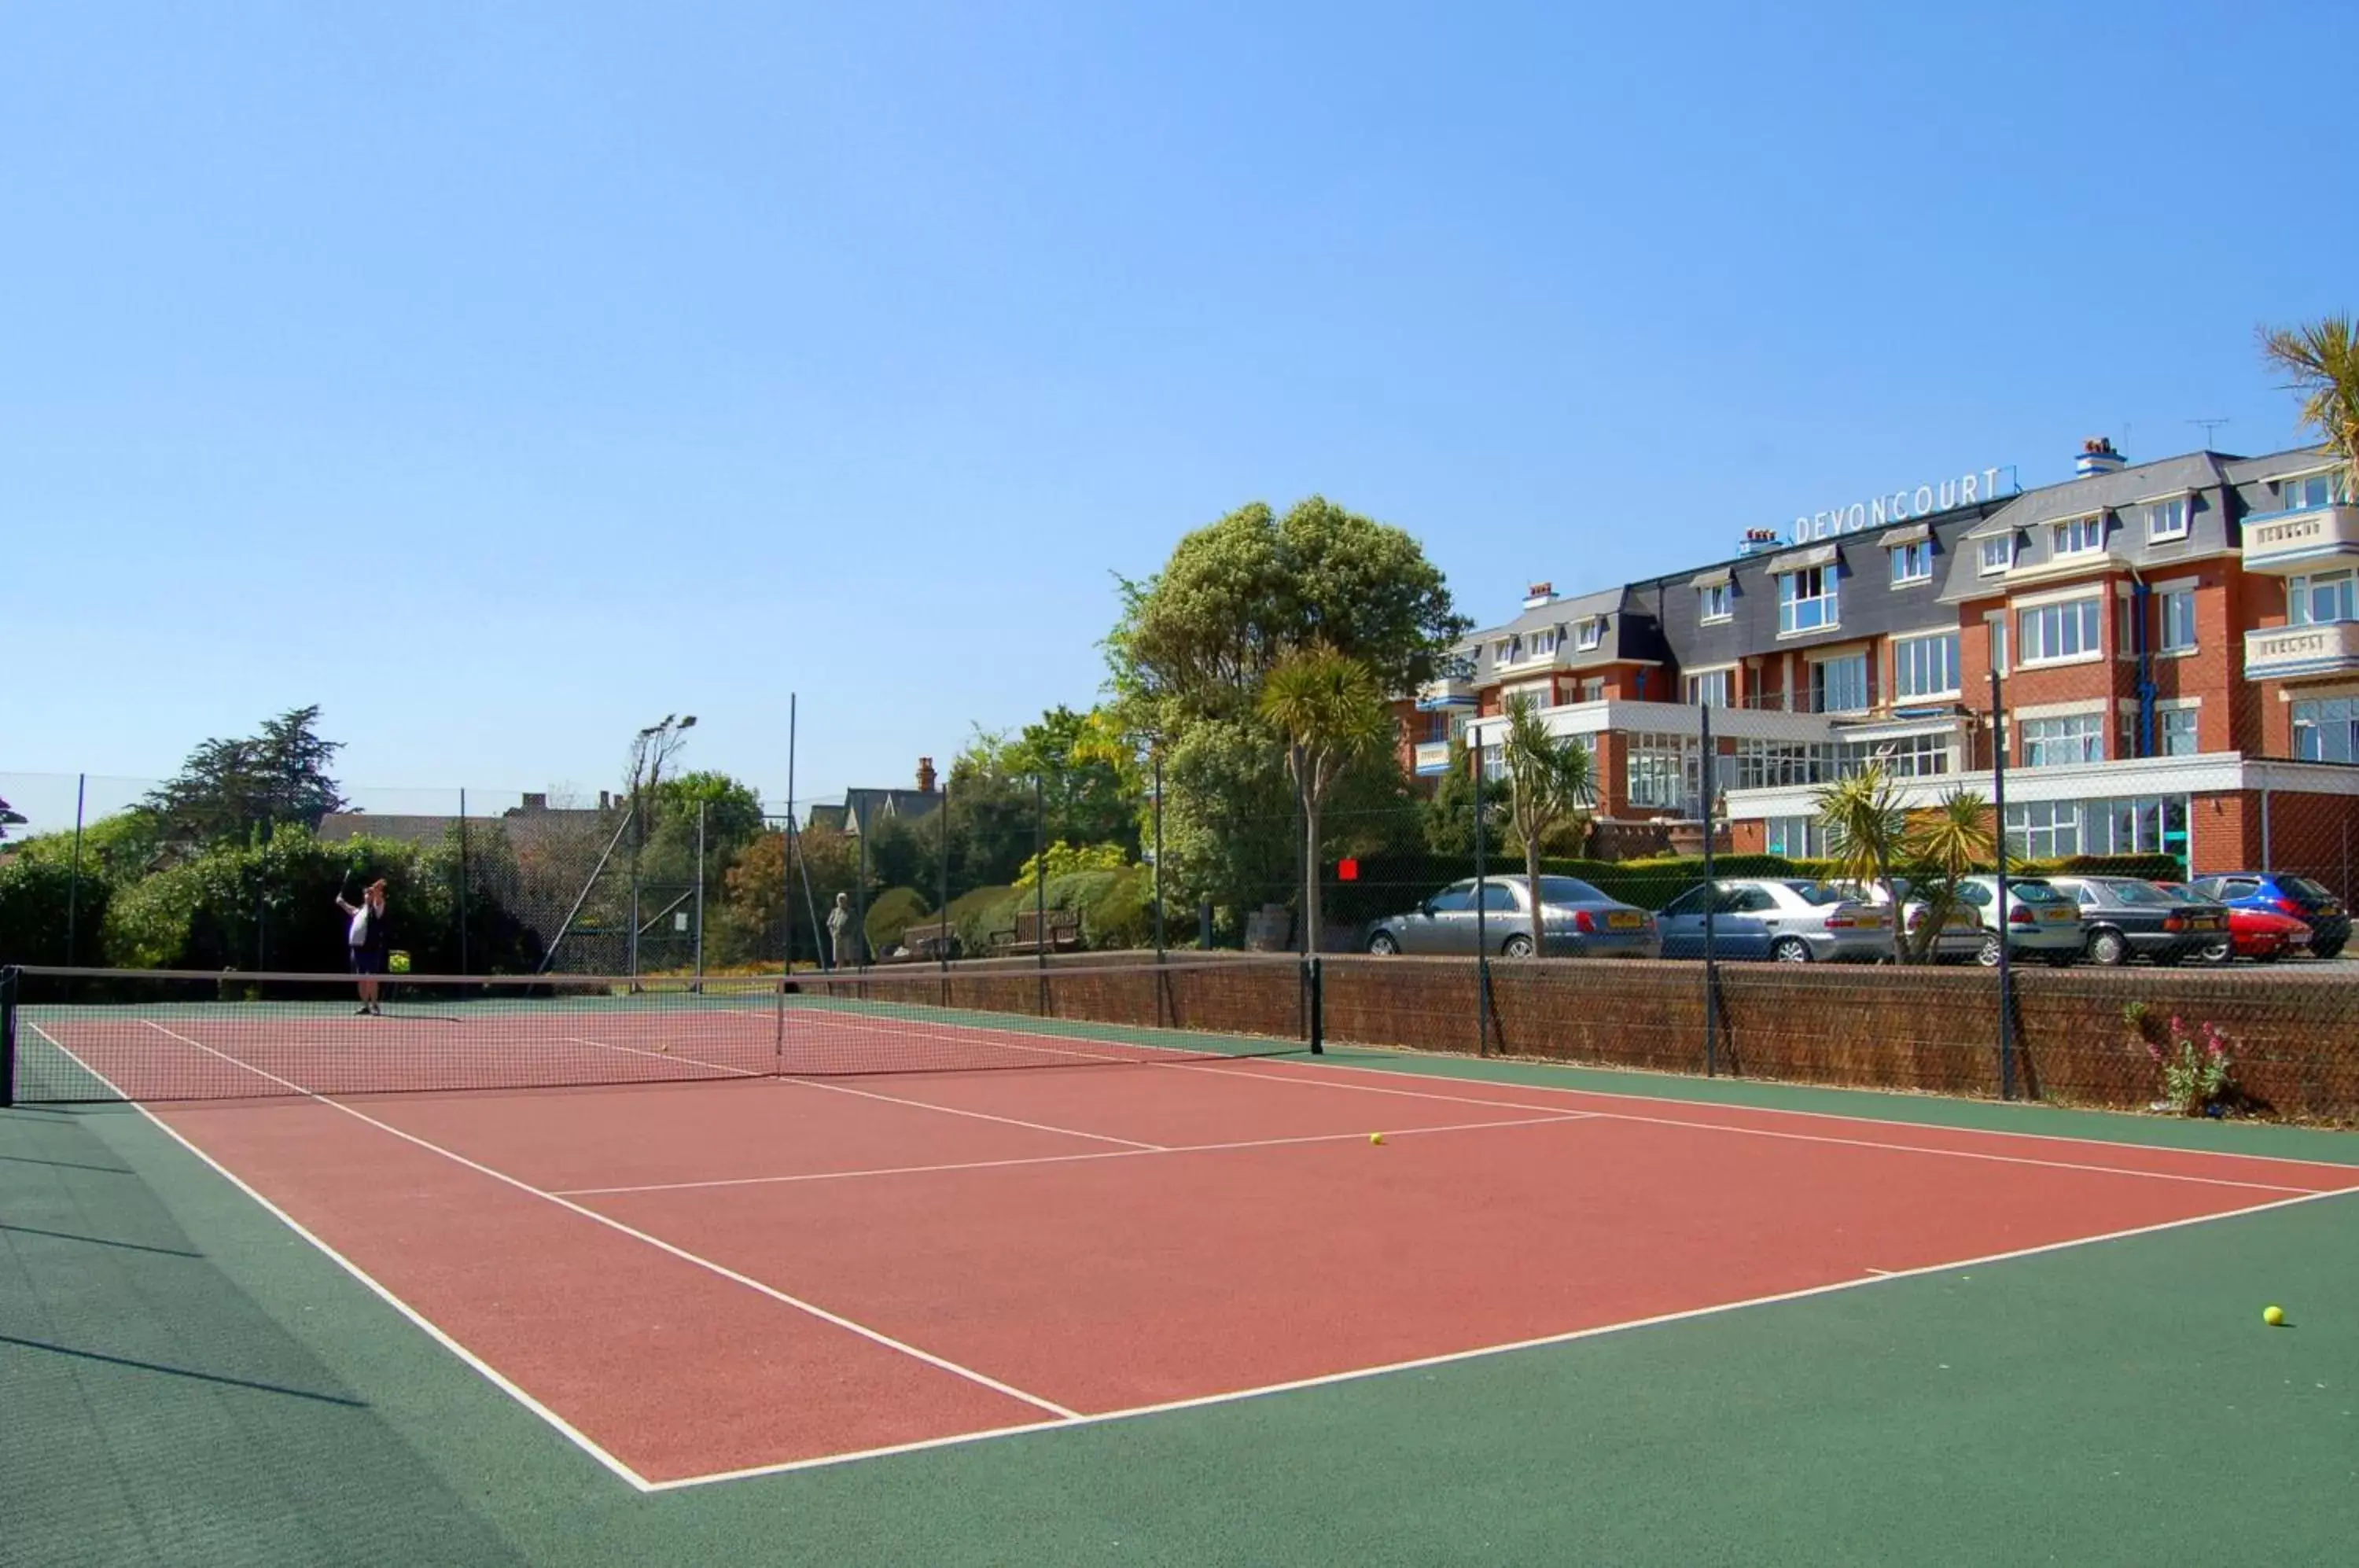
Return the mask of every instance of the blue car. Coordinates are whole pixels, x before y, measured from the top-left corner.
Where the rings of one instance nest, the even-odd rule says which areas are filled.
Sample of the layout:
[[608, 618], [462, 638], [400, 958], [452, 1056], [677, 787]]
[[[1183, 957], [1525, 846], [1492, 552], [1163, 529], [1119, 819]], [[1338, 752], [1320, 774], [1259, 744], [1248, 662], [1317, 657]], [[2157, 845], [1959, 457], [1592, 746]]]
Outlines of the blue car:
[[2256, 872], [2239, 872], [2194, 877], [2189, 885], [2199, 898], [2235, 908], [2261, 909], [2289, 916], [2310, 925], [2313, 933], [2310, 951], [2318, 958], [2332, 958], [2340, 953], [2349, 940], [2352, 920], [2344, 902], [2318, 882], [2298, 876]]

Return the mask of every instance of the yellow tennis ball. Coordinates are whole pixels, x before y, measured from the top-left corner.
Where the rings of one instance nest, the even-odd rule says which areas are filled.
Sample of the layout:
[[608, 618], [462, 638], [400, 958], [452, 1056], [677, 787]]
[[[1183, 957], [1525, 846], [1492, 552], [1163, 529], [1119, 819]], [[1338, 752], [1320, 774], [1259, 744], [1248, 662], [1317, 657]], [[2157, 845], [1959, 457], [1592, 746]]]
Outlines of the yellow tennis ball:
[[1381, 1145], [1385, 1142], [1384, 1136], [1380, 1131], [1369, 1134], [1369, 1140], [1372, 1145]]
[[2272, 1327], [2283, 1324], [2285, 1315], [2281, 1307], [2273, 1304], [2266, 1307], [2262, 1315], [2265, 1323]]

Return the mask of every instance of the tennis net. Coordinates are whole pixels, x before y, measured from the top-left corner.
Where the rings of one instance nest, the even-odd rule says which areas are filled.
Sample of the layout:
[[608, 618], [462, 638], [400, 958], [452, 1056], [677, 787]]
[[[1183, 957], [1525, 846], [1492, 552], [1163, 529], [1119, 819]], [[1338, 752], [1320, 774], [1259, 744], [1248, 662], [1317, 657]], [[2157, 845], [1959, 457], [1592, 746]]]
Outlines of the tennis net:
[[860, 973], [688, 979], [386, 975], [375, 1013], [359, 1013], [353, 978], [318, 975], [17, 969], [0, 972], [0, 1103], [220, 1100], [295, 1095], [503, 1089], [1191, 1062], [1318, 1050], [1317, 964], [1288, 956], [1243, 956], [1158, 964], [987, 967], [889, 966]]

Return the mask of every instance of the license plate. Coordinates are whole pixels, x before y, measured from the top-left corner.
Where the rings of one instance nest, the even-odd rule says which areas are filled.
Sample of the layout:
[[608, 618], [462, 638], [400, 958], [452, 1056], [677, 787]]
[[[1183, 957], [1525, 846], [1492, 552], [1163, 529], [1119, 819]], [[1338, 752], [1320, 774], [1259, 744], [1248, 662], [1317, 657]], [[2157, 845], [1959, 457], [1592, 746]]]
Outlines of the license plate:
[[1861, 928], [1883, 928], [1886, 924], [1886, 918], [1880, 913], [1863, 913], [1856, 917], [1854, 923]]
[[1635, 930], [1643, 928], [1644, 916], [1635, 911], [1611, 911], [1608, 917], [1609, 928], [1616, 930]]
[[2190, 921], [2191, 929], [2211, 931], [2221, 929], [2223, 922], [2216, 918], [2201, 917]]
[[2051, 922], [2062, 921], [2072, 918], [2071, 911], [2061, 909], [2049, 909], [2040, 911], [2040, 919]]

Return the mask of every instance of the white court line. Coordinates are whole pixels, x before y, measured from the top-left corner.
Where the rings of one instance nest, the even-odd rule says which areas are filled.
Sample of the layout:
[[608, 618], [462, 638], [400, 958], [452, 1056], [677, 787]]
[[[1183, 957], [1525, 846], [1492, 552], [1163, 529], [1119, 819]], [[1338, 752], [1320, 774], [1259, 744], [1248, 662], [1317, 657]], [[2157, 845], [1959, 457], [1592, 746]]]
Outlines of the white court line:
[[1819, 1285], [1525, 1339], [1220, 1393], [1084, 1415], [1071, 1421], [998, 1429], [658, 1482], [651, 1489], [662, 1491], [829, 1466], [864, 1459], [1034, 1433], [1056, 1432], [1168, 1412], [1234, 1403], [1272, 1395], [1360, 1381], [1389, 1375], [1574, 1343], [1582, 1340], [1888, 1284], [1894, 1281], [1992, 1265], [2353, 1195], [2346, 1190], [2308, 1192], [2211, 1214], [2197, 1215], [1962, 1259], [1843, 1279]]
[[567, 1036], [571, 1041], [655, 1059], [679, 1062], [751, 1079], [787, 1083], [873, 1100], [1093, 1141], [1120, 1145], [1135, 1151], [1162, 1151], [1165, 1146], [896, 1096], [790, 1074], [774, 1074], [751, 1072], [668, 1051], [655, 1051], [575, 1036]]
[[[2098, 1149], [2146, 1151], [2202, 1159], [2260, 1162], [2343, 1172], [2359, 1181], [2359, 1165], [2299, 1157], [2132, 1142], [2060, 1132], [1959, 1126], [1828, 1110], [1695, 1100], [1676, 1096], [1541, 1083], [1524, 1083], [1482, 1079], [1451, 1078], [1459, 1083], [1498, 1083], [1502, 1090], [1646, 1104], [1885, 1127], [1918, 1132], [1951, 1133], [1973, 1138], [2024, 1139]], [[1223, 1072], [1212, 1063], [1251, 1062], [1311, 1074], [1310, 1078], [1281, 1077], [1266, 1081], [1310, 1083], [1344, 1073], [1434, 1083], [1437, 1075], [1353, 1062], [1307, 1061], [1298, 1054], [1234, 1055], [1217, 1051], [1180, 1045], [1147, 1047], [1159, 1053], [1156, 1058], [1093, 1053], [1070, 1048], [1019, 1044], [1008, 1036], [1035, 1040], [1065, 1040], [1069, 1037], [980, 1022], [971, 1024], [897, 1019], [878, 1022], [875, 1015], [812, 1012], [808, 1016], [830, 1018], [836, 1028], [865, 1026], [889, 1034], [925, 1034], [973, 1044], [978, 1034], [996, 1037], [990, 1042], [1008, 1049], [1087, 1060], [1204, 1072]], [[1396, 1089], [1400, 1094], [1538, 1110], [1548, 1108], [1512, 1102]], [[1774, 1083], [1768, 1086], [1864, 1094], [1875, 1091], [1843, 1090], [1838, 1086]], [[1449, 1064], [1458, 1059], [1405, 1048], [1399, 1053]], [[1535, 1067], [1564, 1066], [1578, 1071], [1581, 1066], [1533, 1061], [1518, 1064]], [[1392, 1049], [1338, 1041], [1342, 1048], [1388, 1051]]]
[[122, 1089], [36, 1023], [26, 1020], [32, 1030], [135, 1109], [149, 1122], [425, 1334], [460, 1361], [640, 1493], [651, 1490], [654, 1485], [478, 1356], [179, 1131]]
[[[1277, 1148], [1366, 1140], [1367, 1133], [1353, 1132], [1185, 1145], [886, 1168], [879, 1168], [556, 1191], [555, 1195], [579, 1197], [783, 1184], [958, 1171]], [[1574, 1112], [1543, 1116], [1436, 1126], [1378, 1129], [1387, 1138], [1432, 1134], [1527, 1127], [1595, 1119], [1593, 1113]]]
[[[1602, 1119], [1666, 1126], [1764, 1138], [2084, 1172], [2283, 1192], [2312, 1192], [2312, 1188], [1951, 1148], [1756, 1127], [1730, 1122], [1594, 1109], [1589, 1114]], [[1543, 1112], [1555, 1107], [1533, 1103], [1343, 1082], [1334, 1073], [1386, 1071], [1343, 1065], [1328, 1066], [1280, 1059], [1265, 1059], [1271, 1067], [1303, 1069], [1309, 1075], [1273, 1074], [1242, 1066], [1212, 1065], [1222, 1058], [1208, 1052], [1203, 1061], [1170, 1062], [1147, 1061], [1138, 1064], [1256, 1082]], [[1790, 1115], [1818, 1115], [1821, 1120], [1851, 1120], [1969, 1137], [1984, 1136], [1985, 1129], [1825, 1116], [1821, 1113], [1786, 1112]], [[1625, 1098], [1691, 1106], [1697, 1103], [1650, 1096], [1624, 1096], [1536, 1084], [1537, 1092], [1549, 1094], [1583, 1094], [1590, 1102]], [[2152, 1148], [2067, 1137], [2049, 1140], [2113, 1149]], [[2359, 1170], [2329, 1163], [2285, 1160], [2280, 1162], [2340, 1171], [2359, 1183]], [[2165, 1149], [2169, 1153], [2198, 1153], [2233, 1159], [2253, 1158], [2219, 1151]], [[1060, 1055], [1084, 1054], [995, 1041], [1015, 1050], [1038, 1050]], [[929, 1025], [890, 1029], [896, 1035], [927, 1032]], [[1134, 1057], [1100, 1057], [1095, 1060], [1134, 1063]], [[1991, 1136], [2045, 1138], [2039, 1134], [1995, 1133]], [[1730, 1106], [1740, 1113], [1756, 1107]]]
[[403, 1140], [582, 1216], [825, 1323], [1065, 1420], [1076, 1419], [1077, 1412], [838, 1314], [603, 1214], [442, 1147], [314, 1091], [150, 1022], [147, 1027]]

